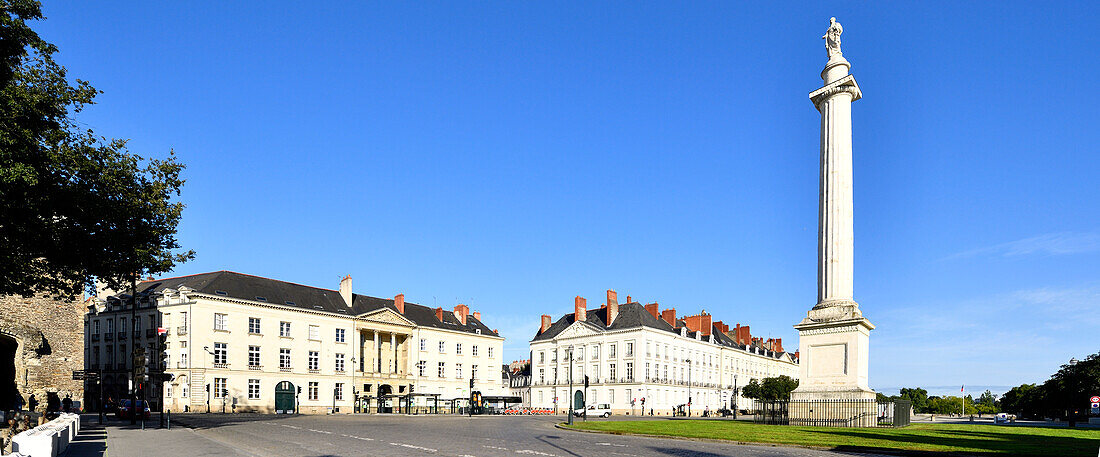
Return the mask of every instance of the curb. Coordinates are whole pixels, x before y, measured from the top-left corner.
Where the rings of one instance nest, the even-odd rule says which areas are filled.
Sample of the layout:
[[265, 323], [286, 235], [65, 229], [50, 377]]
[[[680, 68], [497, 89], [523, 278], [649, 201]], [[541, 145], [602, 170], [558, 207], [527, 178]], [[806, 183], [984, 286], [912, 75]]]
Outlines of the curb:
[[983, 457], [978, 454], [913, 450], [888, 449], [868, 447], [852, 446], [837, 447], [833, 446], [820, 446], [778, 443], [752, 442], [707, 438], [703, 438], [669, 435], [661, 435], [615, 431], [585, 430], [570, 428], [560, 423], [555, 423], [554, 428], [568, 431], [586, 433], [625, 436], [634, 436], [650, 438], [667, 439], [725, 444], [767, 447], [777, 447], [845, 452], [857, 452], [919, 457]]

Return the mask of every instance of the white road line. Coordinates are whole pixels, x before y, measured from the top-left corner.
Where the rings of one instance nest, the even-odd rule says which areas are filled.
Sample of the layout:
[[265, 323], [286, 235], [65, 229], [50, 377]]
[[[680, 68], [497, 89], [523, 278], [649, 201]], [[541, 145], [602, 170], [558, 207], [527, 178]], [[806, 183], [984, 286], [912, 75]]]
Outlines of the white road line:
[[502, 447], [491, 446], [487, 445], [483, 445], [483, 447], [492, 449], [508, 451], [509, 449]]
[[593, 444], [605, 446], [610, 446], [625, 447], [627, 446], [622, 444], [618, 444], [603, 442], [598, 442], [600, 443], [595, 443]]
[[302, 429], [299, 427], [290, 425], [282, 424], [277, 424], [285, 427], [295, 429]]
[[427, 448], [408, 444], [400, 443], [394, 443], [392, 442], [388, 444], [409, 448], [420, 450], [428, 452], [437, 452], [436, 449]]
[[514, 451], [518, 454], [522, 454], [537, 455], [542, 456], [557, 457], [553, 454], [551, 454], [538, 451], [530, 450], [516, 450], [518, 451]]

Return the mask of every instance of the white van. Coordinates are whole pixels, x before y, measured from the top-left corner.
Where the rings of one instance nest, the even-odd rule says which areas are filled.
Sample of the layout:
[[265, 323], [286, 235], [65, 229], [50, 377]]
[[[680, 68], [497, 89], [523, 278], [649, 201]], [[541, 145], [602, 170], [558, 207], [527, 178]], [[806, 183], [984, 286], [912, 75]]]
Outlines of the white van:
[[[598, 404], [596, 405], [589, 405], [587, 408], [587, 416], [592, 417], [608, 417], [612, 414], [611, 409], [609, 404]], [[574, 411], [574, 415], [578, 417], [585, 414], [585, 409], [579, 408]]]

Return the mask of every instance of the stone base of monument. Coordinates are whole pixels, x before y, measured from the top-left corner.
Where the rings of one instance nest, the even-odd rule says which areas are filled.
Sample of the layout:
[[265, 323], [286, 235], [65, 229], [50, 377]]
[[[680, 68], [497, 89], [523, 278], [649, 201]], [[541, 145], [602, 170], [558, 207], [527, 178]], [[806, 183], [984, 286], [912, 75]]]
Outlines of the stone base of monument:
[[868, 385], [869, 333], [875, 327], [862, 314], [854, 302], [820, 304], [808, 313], [806, 318], [794, 327], [799, 331], [800, 361], [800, 385], [792, 392], [788, 412], [791, 425], [858, 427], [872, 427], [877, 425], [879, 410], [875, 393]]

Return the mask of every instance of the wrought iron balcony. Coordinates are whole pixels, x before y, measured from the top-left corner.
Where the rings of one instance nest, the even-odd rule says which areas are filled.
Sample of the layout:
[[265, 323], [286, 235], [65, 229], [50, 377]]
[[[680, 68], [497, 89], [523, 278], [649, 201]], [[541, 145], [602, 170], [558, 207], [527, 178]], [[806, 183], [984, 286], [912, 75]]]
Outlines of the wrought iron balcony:
[[118, 332], [118, 338], [119, 340], [123, 340], [127, 339], [127, 333], [125, 332]]
[[177, 329], [177, 334], [182, 336], [183, 335], [187, 335], [188, 333], [188, 327], [186, 326], [179, 326]]
[[94, 342], [98, 342], [100, 338], [100, 335], [98, 334], [92, 334], [91, 337], [91, 341]]

